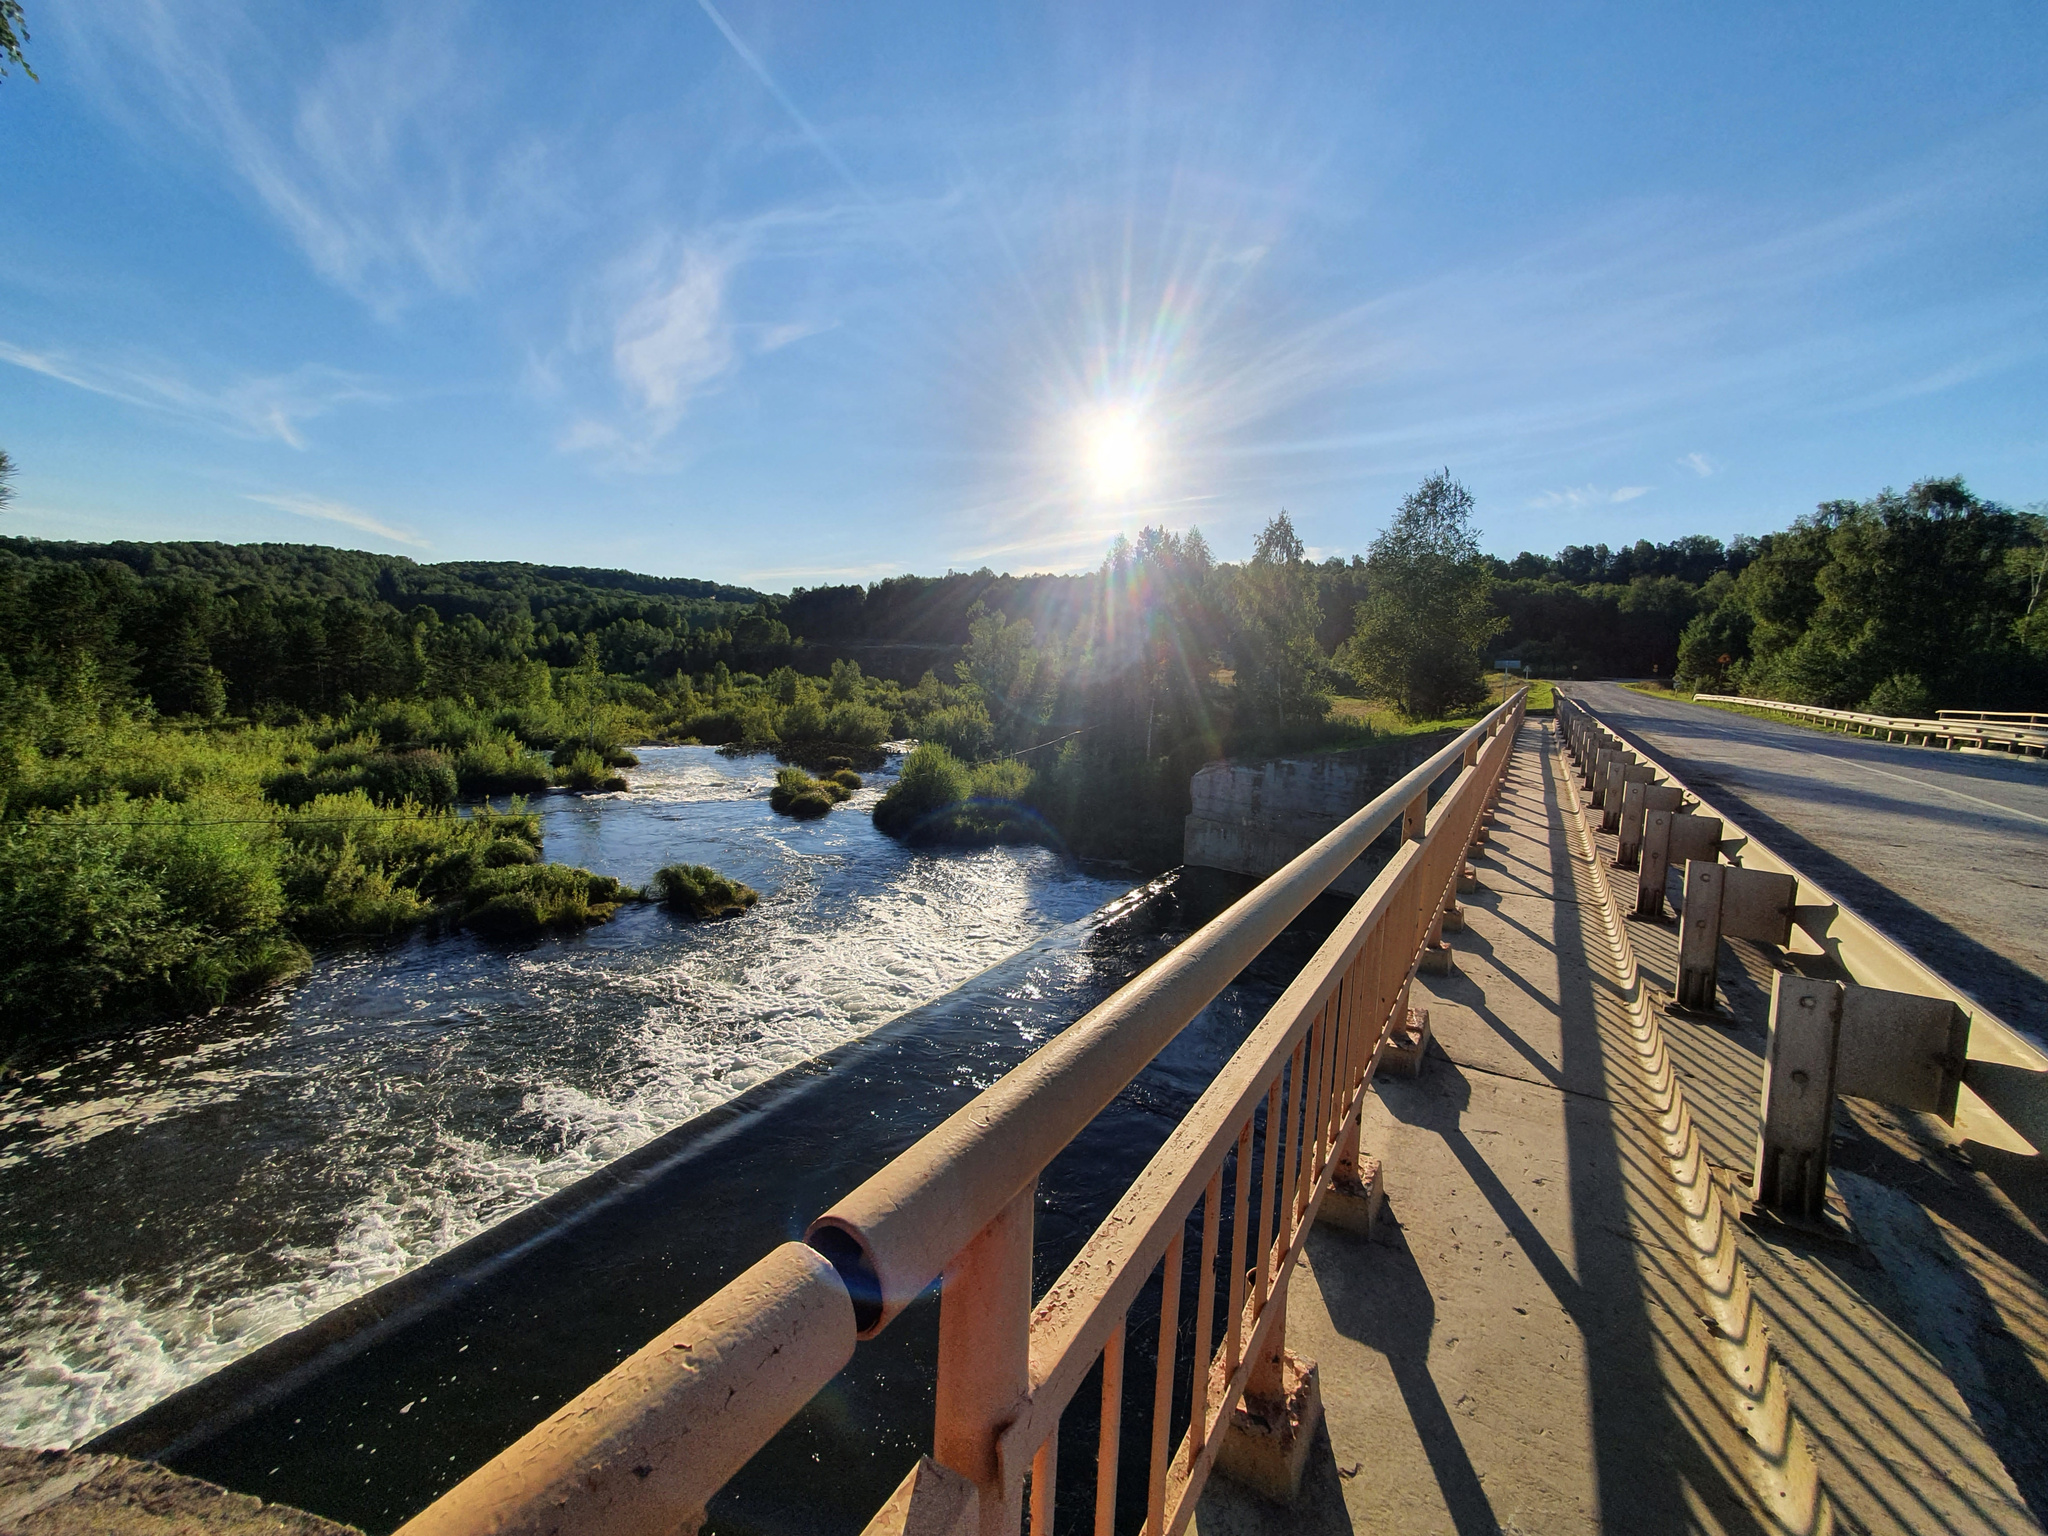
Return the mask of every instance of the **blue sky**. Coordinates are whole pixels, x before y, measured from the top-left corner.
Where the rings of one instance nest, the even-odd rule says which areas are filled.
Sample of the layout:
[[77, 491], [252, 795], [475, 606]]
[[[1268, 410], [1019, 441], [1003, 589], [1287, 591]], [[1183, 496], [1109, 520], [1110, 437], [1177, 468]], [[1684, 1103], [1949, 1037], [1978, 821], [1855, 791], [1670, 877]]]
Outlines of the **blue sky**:
[[1444, 465], [1473, 489], [1490, 550], [1770, 530], [1824, 499], [1950, 472], [2015, 505], [2048, 497], [2048, 12], [2037, 4], [1720, 6], [942, 5], [673, 0], [662, 6], [27, 0], [37, 82], [0, 80], [0, 442], [19, 466], [7, 531], [57, 537], [326, 541], [432, 559], [505, 557], [716, 577], [775, 588], [943, 569], [1073, 570], [1146, 522], [1200, 526], [1228, 559], [1282, 506], [1318, 553], [1360, 551], [1416, 480]]

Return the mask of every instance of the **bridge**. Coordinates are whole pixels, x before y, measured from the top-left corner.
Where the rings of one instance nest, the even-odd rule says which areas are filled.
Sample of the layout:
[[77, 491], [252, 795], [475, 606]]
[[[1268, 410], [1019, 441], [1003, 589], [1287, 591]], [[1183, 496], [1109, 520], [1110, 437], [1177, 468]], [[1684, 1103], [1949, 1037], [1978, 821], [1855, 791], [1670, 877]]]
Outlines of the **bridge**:
[[[2048, 1498], [2048, 1184], [2033, 1146], [2048, 1138], [2048, 1059], [1969, 962], [1923, 936], [1902, 948], [1844, 891], [1857, 844], [1793, 839], [1732, 748], [1624, 714], [1640, 707], [1587, 687], [1552, 719], [1528, 719], [1519, 693], [893, 1157], [832, 1197], [750, 1266], [649, 1319], [637, 1352], [547, 1402], [467, 1400], [518, 1432], [401, 1527], [410, 1536], [766, 1528], [910, 1531], [2038, 1531]], [[498, 1283], [575, 1213], [557, 1209], [503, 1234], [467, 1275], [366, 1299], [353, 1316], [110, 1433], [96, 1448], [204, 1464], [196, 1448], [268, 1435], [282, 1457], [305, 1416], [328, 1412], [307, 1463], [343, 1462], [354, 1391], [430, 1358], [431, 1386], [518, 1359], [517, 1318], [466, 1366], [445, 1317], [517, 1306]], [[1043, 1274], [1045, 1172], [1220, 992], [1385, 833], [1399, 844], [1057, 1273]], [[896, 1492], [867, 1509], [762, 1514], [719, 1504], [721, 1488], [854, 1381], [937, 1285], [936, 1336], [891, 1386], [932, 1403], [928, 1438], [887, 1447]], [[580, 1197], [598, 1222], [658, 1170], [646, 1164]], [[575, 1296], [577, 1244], [555, 1248], [555, 1297]], [[450, 1419], [407, 1418], [429, 1459]], [[582, 1285], [641, 1284], [640, 1277], [584, 1271]], [[575, 1319], [534, 1319], [534, 1337], [554, 1338]], [[804, 1150], [789, 1144], [780, 1164], [801, 1184]]]

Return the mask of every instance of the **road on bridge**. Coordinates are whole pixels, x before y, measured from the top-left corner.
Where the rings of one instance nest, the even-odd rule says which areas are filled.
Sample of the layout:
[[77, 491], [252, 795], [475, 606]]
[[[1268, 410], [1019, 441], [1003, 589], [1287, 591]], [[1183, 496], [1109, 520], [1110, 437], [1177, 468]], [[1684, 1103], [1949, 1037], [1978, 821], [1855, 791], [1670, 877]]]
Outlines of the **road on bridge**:
[[2037, 1043], [2048, 1047], [2048, 761], [1910, 747], [1812, 729], [1637, 692], [1612, 683], [1574, 683], [1567, 690], [1794, 865]]

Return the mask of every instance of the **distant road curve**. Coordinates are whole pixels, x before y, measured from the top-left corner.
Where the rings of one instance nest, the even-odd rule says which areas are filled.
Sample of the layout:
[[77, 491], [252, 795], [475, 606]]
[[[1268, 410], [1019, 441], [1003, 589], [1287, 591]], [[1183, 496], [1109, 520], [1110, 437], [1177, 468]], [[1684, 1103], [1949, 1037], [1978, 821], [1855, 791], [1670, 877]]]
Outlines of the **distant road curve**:
[[1564, 686], [1618, 731], [1633, 737], [1682, 779], [1956, 985], [2035, 1040], [2048, 1046], [2048, 762], [1887, 744], [1640, 694], [1613, 683], [1575, 683]]

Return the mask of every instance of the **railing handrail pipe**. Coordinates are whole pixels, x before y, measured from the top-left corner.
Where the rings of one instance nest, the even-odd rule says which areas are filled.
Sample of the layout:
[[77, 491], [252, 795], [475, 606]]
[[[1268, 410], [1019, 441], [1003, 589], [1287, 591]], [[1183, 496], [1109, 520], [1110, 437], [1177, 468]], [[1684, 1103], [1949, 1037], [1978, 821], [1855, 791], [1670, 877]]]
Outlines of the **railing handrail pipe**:
[[1251, 891], [953, 1115], [812, 1223], [805, 1238], [834, 1262], [853, 1297], [862, 1338], [871, 1338], [940, 1276], [945, 1267], [1253, 959], [1449, 769], [1460, 764], [1508, 718], [1520, 691]]

